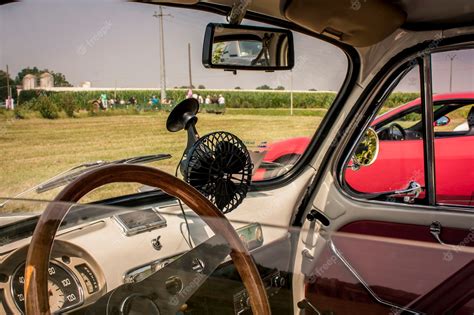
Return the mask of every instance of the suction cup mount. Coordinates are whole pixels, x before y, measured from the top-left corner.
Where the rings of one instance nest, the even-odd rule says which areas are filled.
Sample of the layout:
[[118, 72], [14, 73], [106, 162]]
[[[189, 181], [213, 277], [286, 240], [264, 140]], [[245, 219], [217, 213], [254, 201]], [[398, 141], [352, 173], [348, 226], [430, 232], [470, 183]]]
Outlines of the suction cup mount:
[[196, 115], [199, 109], [199, 102], [193, 98], [189, 98], [184, 100], [175, 107], [172, 111], [168, 117], [166, 125], [168, 131], [172, 132], [176, 132], [185, 129], [188, 135], [188, 139], [187, 146], [185, 152], [188, 152], [194, 143], [199, 139], [199, 135], [195, 127], [198, 119]]

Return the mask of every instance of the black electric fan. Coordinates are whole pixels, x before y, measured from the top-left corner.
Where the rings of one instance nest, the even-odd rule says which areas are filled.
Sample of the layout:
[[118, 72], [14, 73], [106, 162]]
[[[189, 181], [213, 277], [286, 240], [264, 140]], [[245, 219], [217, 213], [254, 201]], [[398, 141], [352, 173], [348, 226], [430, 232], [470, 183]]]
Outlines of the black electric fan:
[[251, 182], [252, 164], [248, 150], [242, 141], [233, 134], [222, 131], [213, 132], [199, 138], [196, 127], [199, 104], [195, 98], [189, 98], [178, 104], [169, 115], [166, 125], [169, 132], [175, 132], [185, 129], [188, 135], [187, 145], [180, 163], [180, 170], [184, 180], [198, 190], [220, 209], [224, 213], [228, 213], [237, 207], [246, 196]]

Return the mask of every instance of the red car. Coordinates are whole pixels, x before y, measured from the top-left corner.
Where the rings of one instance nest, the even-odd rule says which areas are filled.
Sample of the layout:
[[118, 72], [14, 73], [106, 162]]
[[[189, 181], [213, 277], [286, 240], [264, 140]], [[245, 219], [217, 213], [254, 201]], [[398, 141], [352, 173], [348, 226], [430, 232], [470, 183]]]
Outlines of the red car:
[[[410, 182], [419, 183], [423, 188], [425, 180], [424, 176], [423, 149], [421, 114], [421, 100], [418, 98], [378, 116], [371, 124], [376, 131], [380, 140], [378, 157], [372, 165], [355, 170], [350, 168], [345, 172], [345, 181], [355, 191], [361, 193], [377, 193], [393, 191], [407, 188]], [[434, 114], [436, 183], [437, 202], [441, 204], [474, 205], [474, 106], [474, 92], [458, 93], [439, 94], [434, 96], [435, 110]], [[284, 172], [288, 165], [293, 165], [304, 152], [310, 141], [308, 137], [299, 137], [276, 142], [267, 146], [262, 165], [254, 175], [254, 180], [262, 180], [269, 176], [275, 176], [275, 172]], [[469, 113], [463, 117], [460, 113]]]

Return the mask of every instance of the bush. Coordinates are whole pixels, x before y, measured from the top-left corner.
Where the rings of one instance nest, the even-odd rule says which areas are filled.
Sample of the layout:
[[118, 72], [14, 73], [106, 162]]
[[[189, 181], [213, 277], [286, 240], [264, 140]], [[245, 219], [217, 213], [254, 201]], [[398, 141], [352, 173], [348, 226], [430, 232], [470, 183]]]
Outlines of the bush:
[[43, 95], [36, 99], [36, 103], [35, 106], [40, 113], [43, 118], [50, 119], [57, 119], [59, 116], [59, 111], [57, 105], [53, 102], [51, 98]]
[[[160, 90], [127, 90], [55, 92], [37, 90], [21, 91], [20, 97], [23, 101], [19, 104], [26, 110], [39, 111], [38, 98], [50, 98], [53, 105], [42, 105], [44, 115], [54, 117], [56, 112], [64, 111], [71, 118], [78, 110], [85, 110], [91, 115], [97, 115], [96, 110], [93, 105], [93, 101], [99, 99], [100, 95], [104, 93], [110, 98], [124, 99], [127, 103], [131, 97], [135, 97], [137, 101], [136, 106], [129, 105], [123, 106], [118, 104], [101, 115], [128, 114], [141, 109], [148, 108], [147, 102], [152, 96], [158, 94]], [[281, 109], [290, 107], [290, 91], [278, 91], [270, 90], [248, 91], [236, 89], [232, 90], [206, 90], [197, 92], [204, 98], [208, 95], [212, 96], [222, 94], [225, 99], [225, 108], [248, 108], [263, 109], [270, 108]], [[329, 109], [336, 96], [336, 92], [328, 92], [294, 91], [293, 96], [293, 108], [298, 109]], [[419, 97], [419, 93], [410, 93], [396, 92], [391, 94], [384, 105], [384, 109], [392, 108], [408, 102]], [[169, 89], [166, 96], [174, 105], [185, 99], [188, 89]], [[127, 111], [118, 111], [121, 109], [127, 109]], [[46, 110], [45, 106], [52, 110]]]
[[41, 90], [37, 89], [39, 90], [23, 90], [21, 91], [19, 96], [18, 103], [20, 105], [24, 103], [28, 102], [42, 95], [49, 96], [58, 92], [56, 92]]
[[14, 110], [14, 114], [16, 119], [26, 119], [28, 111], [26, 108], [22, 107], [16, 107]]
[[55, 94], [58, 96], [58, 100], [55, 102], [60, 105], [61, 109], [65, 112], [68, 117], [74, 117], [74, 113], [80, 109], [78, 102], [76, 98], [72, 93], [67, 92], [60, 94]]
[[392, 92], [384, 104], [384, 107], [389, 108], [393, 108], [403, 104], [405, 104], [420, 97], [420, 93], [415, 93], [409, 92], [411, 93], [401, 92]]

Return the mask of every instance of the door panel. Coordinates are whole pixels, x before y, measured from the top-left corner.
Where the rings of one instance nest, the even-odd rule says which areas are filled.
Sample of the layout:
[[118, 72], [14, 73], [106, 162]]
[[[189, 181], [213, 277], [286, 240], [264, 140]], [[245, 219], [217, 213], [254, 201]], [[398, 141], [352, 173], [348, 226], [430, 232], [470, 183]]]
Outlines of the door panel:
[[[416, 230], [427, 232], [422, 226], [397, 224], [388, 224], [381, 222], [362, 221], [350, 224], [333, 234], [330, 240], [332, 246], [327, 246], [315, 262], [306, 284], [306, 298], [322, 312], [331, 312], [337, 314], [388, 314], [399, 309], [390, 305], [391, 304], [425, 314], [443, 314], [450, 311], [474, 312], [474, 308], [465, 302], [474, 292], [474, 265], [472, 245], [451, 247], [430, 241], [418, 241]], [[469, 232], [458, 229], [446, 229], [449, 233], [443, 233], [443, 237], [448, 234], [454, 240], [463, 235], [465, 240], [471, 237]], [[396, 227], [392, 233], [384, 233], [389, 226]], [[400, 237], [392, 237], [397, 231], [401, 231]], [[378, 303], [377, 298], [383, 301]], [[343, 230], [352, 232], [339, 232]], [[337, 252], [332, 249], [333, 245]]]
[[[317, 240], [312, 248], [302, 239], [299, 253], [307, 249], [315, 256], [313, 260], [302, 258], [303, 269], [306, 276], [305, 296], [321, 313], [329, 314], [400, 314], [403, 307], [418, 311], [429, 310], [426, 314], [433, 314], [426, 305], [434, 305], [433, 302], [426, 303], [422, 301], [444, 300], [447, 305], [436, 304], [439, 308], [435, 314], [474, 314], [471, 292], [466, 287], [474, 288], [468, 277], [454, 286], [460, 290], [449, 289], [455, 281], [457, 272], [465, 275], [470, 270], [474, 257], [474, 226], [473, 214], [468, 212], [456, 212], [428, 209], [419, 206], [386, 204], [382, 202], [364, 202], [351, 199], [332, 183], [328, 179], [329, 184], [319, 191], [313, 202], [313, 207], [321, 210], [332, 221], [328, 227], [321, 226], [312, 230]], [[442, 222], [441, 240], [451, 245], [440, 245], [430, 232], [430, 224], [434, 221]], [[440, 294], [447, 291], [453, 294], [452, 299], [435, 299]], [[331, 249], [331, 242], [338, 250], [349, 266]], [[304, 230], [311, 230], [311, 224], [305, 223]]]

